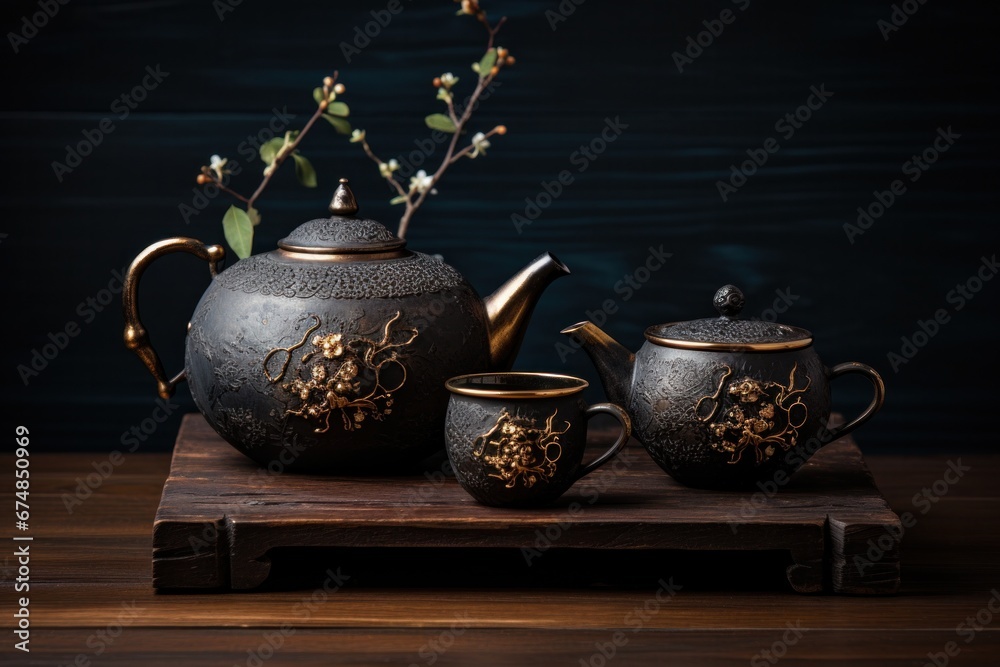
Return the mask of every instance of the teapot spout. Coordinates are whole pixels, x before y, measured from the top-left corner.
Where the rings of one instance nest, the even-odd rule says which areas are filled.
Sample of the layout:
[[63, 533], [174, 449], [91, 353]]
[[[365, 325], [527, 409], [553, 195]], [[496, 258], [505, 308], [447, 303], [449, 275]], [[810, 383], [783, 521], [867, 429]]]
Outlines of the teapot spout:
[[635, 355], [590, 321], [583, 321], [563, 329], [561, 333], [569, 336], [581, 345], [592, 361], [597, 370], [606, 394], [610, 402], [628, 406], [635, 359]]
[[489, 325], [490, 361], [493, 370], [510, 370], [521, 345], [528, 320], [542, 292], [555, 279], [569, 274], [570, 270], [551, 253], [545, 253], [537, 258], [501, 286], [492, 294], [484, 299]]

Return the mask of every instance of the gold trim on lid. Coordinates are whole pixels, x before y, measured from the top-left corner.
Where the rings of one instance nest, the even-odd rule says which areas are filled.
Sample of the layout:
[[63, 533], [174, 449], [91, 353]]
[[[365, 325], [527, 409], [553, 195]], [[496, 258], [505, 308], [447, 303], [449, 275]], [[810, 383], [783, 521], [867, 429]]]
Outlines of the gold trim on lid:
[[[786, 341], [747, 343], [732, 343], [682, 340], [655, 335], [648, 328], [644, 335], [648, 341], [657, 345], [674, 348], [691, 350], [712, 351], [747, 352], [770, 352], [800, 349], [810, 346], [813, 341], [812, 336]], [[659, 326], [651, 328], [662, 328]]]
[[412, 252], [401, 248], [382, 252], [340, 252], [330, 249], [279, 244], [278, 250], [274, 251], [280, 256], [301, 261], [347, 262], [362, 261], [360, 262], [402, 258], [414, 256]]
[[[589, 382], [581, 378], [562, 374], [531, 372], [497, 372], [469, 374], [454, 377], [445, 382], [446, 389], [456, 394], [484, 398], [529, 399], [568, 396], [581, 392], [589, 386]], [[552, 386], [537, 388], [519, 387], [486, 389], [468, 381], [478, 379], [488, 382], [492, 378], [496, 378], [490, 385], [502, 385], [505, 380], [521, 378], [562, 382], [565, 386]]]

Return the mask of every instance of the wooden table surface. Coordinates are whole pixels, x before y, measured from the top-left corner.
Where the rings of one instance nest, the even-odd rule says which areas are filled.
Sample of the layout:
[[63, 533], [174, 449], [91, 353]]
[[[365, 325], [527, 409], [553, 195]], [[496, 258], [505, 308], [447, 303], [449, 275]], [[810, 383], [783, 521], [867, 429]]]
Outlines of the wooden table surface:
[[[156, 594], [151, 585], [151, 526], [170, 461], [168, 454], [129, 454], [88, 498], [66, 510], [79, 481], [109, 459], [106, 454], [37, 454], [31, 461], [30, 655], [14, 650], [10, 629], [17, 565], [13, 546], [3, 550], [5, 636], [0, 664], [51, 665], [281, 665], [285, 664], [516, 665], [660, 665], [801, 664], [812, 659], [830, 665], [999, 665], [1000, 656], [1000, 455], [869, 456], [867, 462], [896, 513], [914, 515], [902, 544], [902, 588], [898, 596], [869, 598], [795, 594], [754, 564], [741, 574], [742, 555], [720, 562], [726, 576], [712, 575], [720, 560], [706, 558], [700, 572], [696, 561], [664, 557], [664, 567], [635, 571], [641, 585], [526, 585], [514, 588], [508, 578], [494, 586], [455, 585], [442, 570], [418, 559], [389, 564], [395, 573], [389, 586], [346, 567], [310, 584], [285, 584], [247, 593]], [[684, 586], [674, 596], [655, 596], [659, 579]], [[6, 455], [3, 470], [13, 470], [13, 460]]]

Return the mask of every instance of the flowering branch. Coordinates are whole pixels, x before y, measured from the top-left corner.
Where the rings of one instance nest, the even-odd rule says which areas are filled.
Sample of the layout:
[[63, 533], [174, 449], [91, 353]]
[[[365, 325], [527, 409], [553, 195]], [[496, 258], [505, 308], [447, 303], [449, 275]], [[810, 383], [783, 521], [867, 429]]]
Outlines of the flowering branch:
[[228, 186], [228, 176], [234, 173], [227, 165], [228, 160], [213, 154], [209, 166], [203, 166], [196, 180], [199, 185], [214, 185], [237, 200], [245, 204], [245, 210], [232, 205], [222, 221], [227, 242], [240, 258], [248, 257], [252, 253], [253, 228], [260, 223], [261, 217], [255, 205], [270, 183], [274, 175], [285, 161], [290, 157], [295, 161], [297, 178], [305, 187], [316, 187], [316, 174], [309, 160], [298, 152], [298, 147], [317, 121], [322, 117], [332, 124], [337, 131], [343, 134], [350, 134], [351, 128], [346, 118], [349, 114], [349, 109], [345, 103], [336, 101], [337, 95], [345, 92], [344, 84], [337, 83], [338, 72], [331, 76], [325, 77], [321, 87], [314, 89], [314, 96], [317, 106], [316, 110], [301, 130], [287, 132], [281, 137], [276, 137], [259, 146], [259, 154], [265, 165], [261, 182], [248, 198]]
[[449, 72], [433, 79], [433, 84], [437, 91], [437, 99], [444, 102], [447, 114], [431, 114], [425, 118], [425, 124], [431, 129], [453, 135], [438, 168], [430, 175], [423, 169], [411, 177], [408, 186], [399, 180], [394, 173], [401, 167], [396, 159], [385, 161], [376, 156], [369, 143], [364, 129], [353, 130], [351, 143], [360, 143], [366, 155], [377, 164], [382, 177], [386, 179], [398, 194], [390, 200], [390, 204], [404, 204], [405, 208], [400, 220], [397, 235], [404, 239], [414, 215], [424, 203], [428, 195], [437, 194], [436, 186], [449, 167], [464, 157], [472, 159], [486, 154], [486, 150], [491, 146], [489, 138], [496, 135], [504, 135], [508, 129], [503, 125], [499, 125], [485, 133], [477, 132], [468, 144], [459, 150], [458, 145], [482, 96], [505, 66], [514, 66], [515, 61], [506, 48], [494, 46], [497, 34], [506, 21], [505, 16], [492, 25], [477, 0], [454, 0], [461, 3], [460, 15], [471, 15], [484, 25], [487, 32], [486, 51], [480, 60], [472, 65], [472, 69], [478, 76], [476, 86], [460, 113], [455, 107], [453, 89], [460, 79]]
[[263, 178], [249, 197], [228, 186], [229, 176], [239, 173], [238, 165], [230, 166], [227, 159], [213, 155], [208, 166], [202, 166], [196, 182], [200, 185], [216, 187], [242, 204], [230, 206], [223, 219], [224, 237], [241, 260], [251, 254], [255, 226], [262, 221], [256, 205], [280, 167], [291, 157], [294, 161], [298, 179], [305, 187], [316, 187], [316, 173], [308, 159], [297, 150], [320, 117], [327, 120], [338, 133], [351, 135], [351, 143], [360, 143], [364, 152], [378, 167], [380, 174], [397, 193], [389, 203], [405, 205], [398, 227], [398, 237], [404, 238], [413, 217], [430, 195], [437, 194], [436, 186], [449, 167], [463, 158], [473, 159], [486, 154], [492, 136], [505, 134], [508, 128], [499, 124], [487, 132], [476, 132], [466, 146], [458, 147], [480, 100], [504, 67], [514, 66], [515, 60], [504, 47], [495, 46], [496, 36], [506, 21], [506, 16], [492, 24], [477, 0], [455, 0], [461, 7], [457, 14], [473, 16], [487, 31], [486, 53], [471, 67], [477, 76], [476, 86], [462, 109], [456, 108], [453, 90], [460, 80], [449, 72], [433, 79], [439, 101], [444, 103], [446, 113], [434, 113], [424, 119], [429, 129], [452, 135], [440, 164], [432, 174], [420, 169], [407, 183], [394, 173], [402, 167], [396, 159], [384, 161], [377, 156], [368, 142], [364, 129], [353, 130], [347, 119], [351, 110], [336, 97], [346, 92], [343, 84], [337, 83], [337, 73], [326, 78], [312, 93], [318, 107], [301, 130], [285, 132], [282, 137], [275, 137], [259, 146], [259, 156], [264, 163]]

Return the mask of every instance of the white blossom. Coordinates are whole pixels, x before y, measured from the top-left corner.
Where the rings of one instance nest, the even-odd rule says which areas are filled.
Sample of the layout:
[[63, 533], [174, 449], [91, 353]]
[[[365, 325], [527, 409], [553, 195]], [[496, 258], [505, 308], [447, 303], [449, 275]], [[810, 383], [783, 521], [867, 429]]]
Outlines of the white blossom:
[[392, 173], [400, 168], [399, 162], [395, 159], [391, 159], [388, 163], [383, 162], [378, 165], [379, 170], [382, 177], [387, 179], [392, 177]]
[[470, 144], [473, 146], [473, 150], [469, 155], [470, 158], [475, 158], [481, 155], [486, 155], [486, 149], [490, 148], [491, 144], [484, 133], [478, 132], [473, 137]]
[[411, 177], [410, 184], [410, 192], [416, 192], [421, 193], [428, 192], [433, 195], [437, 195], [438, 191], [432, 187], [434, 182], [433, 176], [428, 175], [426, 171], [421, 169], [417, 173], [415, 176]]
[[223, 180], [223, 175], [230, 172], [225, 169], [228, 160], [223, 158], [216, 154], [211, 156], [209, 168], [215, 173], [217, 180]]

